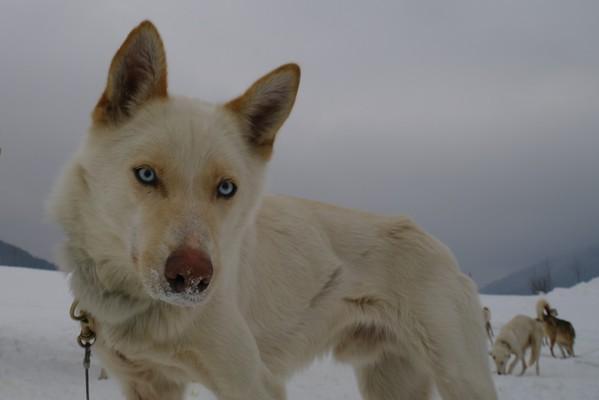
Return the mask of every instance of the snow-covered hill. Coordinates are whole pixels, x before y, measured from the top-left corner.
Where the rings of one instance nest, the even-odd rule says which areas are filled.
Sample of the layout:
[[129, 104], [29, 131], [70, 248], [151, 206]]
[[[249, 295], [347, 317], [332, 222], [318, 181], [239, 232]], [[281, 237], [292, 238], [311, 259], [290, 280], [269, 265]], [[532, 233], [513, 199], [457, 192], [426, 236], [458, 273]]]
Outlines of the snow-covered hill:
[[[0, 400], [79, 400], [83, 398], [83, 373], [81, 365], [82, 351], [74, 341], [78, 328], [67, 315], [71, 300], [64, 277], [60, 273], [7, 267], [0, 269]], [[599, 303], [599, 278], [570, 289], [557, 289], [546, 297], [558, 309], [561, 317], [569, 319], [577, 329], [576, 358], [564, 360], [552, 359], [547, 348], [543, 349], [541, 361], [541, 376], [537, 378], [531, 370], [523, 377], [494, 375], [501, 400], [556, 399], [595, 400], [599, 398], [599, 320], [595, 317]], [[288, 387], [289, 400], [326, 400], [339, 399], [360, 400], [351, 369], [325, 358], [295, 377]], [[482, 302], [492, 309], [495, 331], [516, 313], [533, 314], [536, 296], [482, 296]], [[91, 399], [118, 399], [122, 397], [114, 380], [96, 381], [100, 368], [92, 361]], [[191, 386], [187, 399], [215, 399], [199, 386]]]
[[595, 243], [560, 255], [547, 258], [537, 263], [516, 271], [481, 288], [481, 292], [486, 294], [517, 295], [528, 295], [532, 293], [530, 285], [532, 279], [546, 278], [548, 281], [549, 288], [568, 288], [573, 286], [580, 282], [585, 282], [599, 276], [599, 243]]
[[48, 270], [57, 270], [56, 266], [44, 259], [36, 257], [20, 247], [13, 245], [4, 241], [0, 240], [0, 266], [3, 265], [20, 266], [30, 268]]

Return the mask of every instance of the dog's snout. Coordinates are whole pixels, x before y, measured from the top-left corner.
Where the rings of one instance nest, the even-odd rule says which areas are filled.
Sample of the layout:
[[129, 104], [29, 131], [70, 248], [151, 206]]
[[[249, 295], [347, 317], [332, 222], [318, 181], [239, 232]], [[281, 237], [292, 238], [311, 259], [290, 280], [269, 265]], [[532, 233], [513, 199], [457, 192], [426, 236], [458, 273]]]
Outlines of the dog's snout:
[[188, 247], [183, 247], [174, 251], [167, 259], [164, 272], [167, 281], [174, 292], [179, 293], [189, 291], [195, 293], [199, 293], [205, 290], [209, 284], [213, 274], [213, 267], [210, 259], [206, 254], [199, 250]]

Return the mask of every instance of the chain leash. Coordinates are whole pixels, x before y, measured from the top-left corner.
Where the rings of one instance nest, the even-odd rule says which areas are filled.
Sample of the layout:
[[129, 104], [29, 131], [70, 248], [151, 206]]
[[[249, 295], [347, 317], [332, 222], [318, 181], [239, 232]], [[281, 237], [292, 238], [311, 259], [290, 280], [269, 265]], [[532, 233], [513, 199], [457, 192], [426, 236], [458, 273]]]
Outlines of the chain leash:
[[95, 343], [96, 339], [95, 332], [90, 328], [91, 323], [89, 314], [82, 310], [78, 310], [79, 301], [74, 300], [70, 308], [70, 312], [69, 312], [71, 319], [80, 322], [81, 327], [81, 331], [77, 338], [77, 342], [84, 350], [83, 366], [85, 377], [85, 388], [86, 400], [90, 400], [89, 391], [89, 372], [91, 357], [91, 346]]

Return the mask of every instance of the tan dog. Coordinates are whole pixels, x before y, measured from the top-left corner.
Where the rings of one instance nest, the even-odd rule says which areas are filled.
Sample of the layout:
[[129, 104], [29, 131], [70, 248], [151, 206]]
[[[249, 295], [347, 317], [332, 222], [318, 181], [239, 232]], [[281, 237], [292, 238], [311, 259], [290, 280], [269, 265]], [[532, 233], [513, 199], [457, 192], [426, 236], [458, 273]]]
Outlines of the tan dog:
[[490, 344], [493, 345], [493, 340], [494, 334], [493, 329], [491, 323], [491, 312], [489, 308], [485, 306], [484, 308], [483, 306], [483, 317], [485, 324], [485, 328]]
[[162, 400], [181, 399], [187, 382], [201, 382], [223, 400], [285, 400], [285, 382], [295, 371], [310, 364], [315, 357], [331, 351], [340, 360], [354, 365], [364, 399], [428, 399], [434, 382], [444, 399], [497, 399], [486, 358], [479, 299], [474, 284], [460, 272], [449, 249], [403, 217], [385, 217], [295, 198], [262, 196], [264, 174], [277, 132], [292, 110], [301, 76], [297, 64], [284, 65], [258, 80], [242, 96], [219, 106], [167, 95], [166, 57], [158, 31], [146, 21], [132, 31], [111, 62], [107, 85], [94, 111], [92, 127], [86, 141], [67, 168], [52, 202], [54, 214], [67, 233], [64, 269], [70, 273], [71, 288], [81, 307], [90, 313], [96, 322], [97, 342], [94, 347], [110, 374], [122, 382], [127, 399]]
[[554, 349], [556, 342], [562, 354], [562, 358], [566, 358], [567, 356], [574, 357], [574, 345], [576, 334], [572, 324], [568, 321], [557, 318], [557, 310], [551, 307], [545, 299], [540, 299], [537, 303], [536, 307], [537, 313], [537, 320], [542, 322], [544, 333], [549, 339], [549, 343], [551, 354], [555, 358]]
[[[528, 366], [532, 366], [536, 362], [536, 374], [539, 375], [540, 371], [539, 362], [541, 345], [543, 334], [541, 326], [532, 318], [522, 315], [517, 315], [502, 328], [494, 343], [493, 348], [490, 354], [494, 361], [499, 375], [506, 374], [511, 374], [517, 362], [521, 360], [522, 368], [520, 375], [523, 375], [527, 368], [525, 361], [525, 354], [527, 349], [531, 347], [531, 353]], [[513, 353], [515, 357], [506, 373], [506, 369], [509, 359]]]

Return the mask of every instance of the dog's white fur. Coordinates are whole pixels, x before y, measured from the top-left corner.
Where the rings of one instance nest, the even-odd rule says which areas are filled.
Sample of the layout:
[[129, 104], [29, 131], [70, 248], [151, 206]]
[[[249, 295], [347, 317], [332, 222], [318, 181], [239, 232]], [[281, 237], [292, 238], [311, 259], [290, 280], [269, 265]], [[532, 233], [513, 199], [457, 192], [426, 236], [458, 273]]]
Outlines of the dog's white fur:
[[523, 375], [527, 368], [525, 361], [525, 354], [527, 349], [531, 348], [531, 354], [529, 359], [528, 366], [532, 366], [536, 362], [536, 374], [539, 375], [540, 371], [539, 361], [543, 332], [541, 325], [535, 319], [522, 315], [517, 315], [504, 326], [502, 328], [494, 343], [493, 348], [490, 354], [495, 362], [498, 374], [506, 374], [506, 368], [510, 357], [513, 353], [515, 357], [507, 370], [507, 374], [511, 374], [517, 362], [520, 360], [522, 364], [522, 369], [520, 375]]
[[[98, 339], [95, 349], [110, 373], [121, 381], [128, 399], [181, 400], [186, 382], [201, 382], [223, 400], [244, 399], [285, 399], [284, 381], [317, 357], [332, 350], [337, 359], [354, 365], [363, 399], [428, 399], [434, 382], [443, 399], [497, 399], [488, 364], [479, 300], [474, 284], [460, 272], [449, 249], [404, 217], [386, 217], [290, 197], [262, 195], [263, 174], [275, 135], [291, 109], [299, 81], [299, 69], [294, 65], [283, 66], [255, 83], [243, 96], [222, 106], [166, 95], [166, 65], [159, 34], [148, 21], [132, 32], [113, 60], [106, 90], [95, 111], [90, 135], [65, 171], [51, 203], [54, 214], [67, 233], [63, 268], [70, 273], [71, 291], [93, 318]], [[209, 254], [215, 269], [209, 288], [199, 295], [183, 296], [170, 292], [163, 275], [164, 262], [171, 252], [184, 244]], [[161, 177], [164, 188], [147, 188], [134, 179], [131, 167], [150, 164]], [[231, 200], [215, 199], [213, 192], [220, 176], [236, 180], [239, 191]]]

